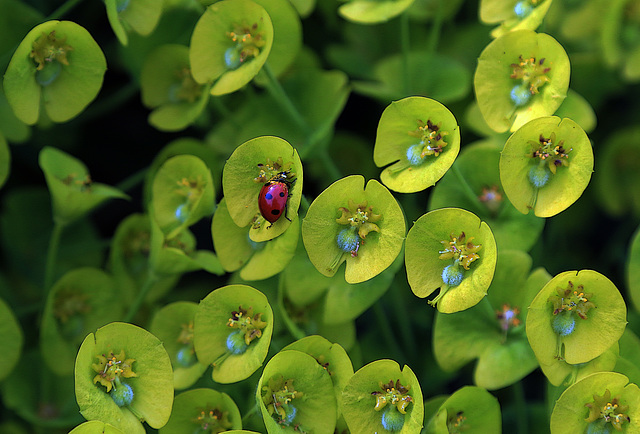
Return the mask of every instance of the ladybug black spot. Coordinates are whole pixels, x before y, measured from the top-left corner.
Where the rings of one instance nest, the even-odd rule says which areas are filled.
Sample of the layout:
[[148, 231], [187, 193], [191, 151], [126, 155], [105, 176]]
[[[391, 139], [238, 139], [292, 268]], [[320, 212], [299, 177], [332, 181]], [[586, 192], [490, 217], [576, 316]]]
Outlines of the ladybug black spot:
[[271, 214], [275, 216], [279, 215], [280, 214], [280, 210], [276, 209], [272, 209], [274, 210], [271, 210]]
[[273, 195], [270, 193], [266, 193], [265, 197], [267, 200], [271, 200], [273, 199]]
[[285, 193], [284, 192], [280, 192], [279, 195], [280, 197], [284, 198], [285, 197]]

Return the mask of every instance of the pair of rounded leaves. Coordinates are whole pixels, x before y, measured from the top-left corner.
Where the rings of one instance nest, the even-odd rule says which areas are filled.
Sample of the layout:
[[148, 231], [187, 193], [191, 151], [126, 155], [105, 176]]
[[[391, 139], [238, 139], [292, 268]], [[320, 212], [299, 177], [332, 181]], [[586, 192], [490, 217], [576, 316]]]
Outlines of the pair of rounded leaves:
[[500, 26], [494, 29], [490, 34], [494, 37], [499, 37], [511, 31], [515, 31], [524, 29], [533, 30], [537, 29], [543, 21], [550, 6], [553, 0], [517, 0], [513, 1], [495, 0], [482, 0], [480, 6], [479, 15], [480, 19], [483, 23], [492, 24], [500, 23]]
[[[247, 285], [233, 284], [214, 290], [201, 301], [195, 316], [193, 341], [198, 359], [201, 363], [213, 365], [212, 378], [218, 383], [233, 383], [246, 379], [260, 367], [266, 357], [269, 347], [273, 330], [273, 312], [265, 294]], [[231, 335], [244, 330], [230, 327], [230, 320], [243, 310], [248, 312], [241, 317], [257, 317], [266, 324], [260, 331], [259, 337], [254, 338], [241, 353], [234, 354], [233, 350], [239, 346], [235, 344], [230, 349]], [[252, 332], [247, 328], [247, 333]]]
[[[570, 66], [568, 57], [562, 46], [553, 38], [546, 34], [538, 34], [530, 30], [521, 30], [508, 33], [490, 43], [480, 55], [474, 79], [474, 86], [479, 108], [487, 124], [496, 132], [515, 131], [527, 122], [538, 117], [552, 115], [561, 104], [566, 96], [570, 75]], [[530, 82], [524, 82], [520, 73], [534, 71], [524, 75], [530, 78]]]
[[[268, 241], [284, 233], [289, 227], [296, 216], [302, 198], [303, 176], [303, 170], [301, 161], [297, 151], [285, 140], [277, 137], [269, 136], [263, 136], [248, 141], [239, 146], [228, 159], [224, 168], [222, 181], [228, 212], [235, 224], [243, 228], [252, 225], [249, 231], [249, 237], [251, 241], [258, 242]], [[274, 169], [274, 173], [278, 170], [276, 166], [280, 160], [280, 169], [287, 171], [290, 179], [295, 173], [295, 180], [289, 187], [287, 205], [282, 215], [272, 224], [262, 217], [259, 208], [259, 197], [262, 188], [270, 179], [263, 181], [255, 181], [261, 176], [262, 168], [268, 165]]]
[[[552, 434], [614, 433], [612, 432], [640, 433], [640, 390], [636, 384], [630, 383], [628, 378], [621, 374], [613, 372], [600, 372], [589, 375], [565, 390], [555, 404], [550, 420], [550, 430]], [[620, 429], [616, 429], [612, 422], [617, 418], [621, 420]], [[604, 420], [603, 415], [609, 416], [609, 421]], [[624, 420], [626, 415], [630, 420]]]
[[159, 430], [159, 434], [178, 434], [213, 433], [226, 432], [230, 430], [239, 430], [243, 427], [240, 413], [233, 399], [226, 394], [210, 389], [201, 388], [187, 391], [176, 396], [174, 402], [171, 416], [166, 425]]
[[41, 111], [43, 107], [48, 118], [55, 122], [66, 122], [79, 114], [97, 95], [101, 88], [106, 67], [106, 60], [99, 46], [86, 29], [71, 21], [48, 21], [33, 28], [22, 41], [16, 50], [5, 73], [3, 82], [5, 95], [16, 116], [23, 122], [30, 125], [35, 124], [42, 115]]
[[333, 383], [330, 373], [313, 356], [301, 351], [289, 349], [280, 351], [266, 365], [258, 383], [256, 394], [256, 400], [261, 411], [268, 434], [292, 434], [300, 432], [312, 432], [316, 434], [334, 434], [337, 418], [337, 405]]
[[531, 209], [537, 217], [551, 217], [565, 210], [579, 198], [589, 183], [593, 170], [594, 158], [590, 140], [582, 128], [570, 118], [561, 119], [557, 117], [542, 117], [529, 122], [512, 134], [505, 145], [500, 157], [500, 178], [505, 192], [510, 201], [518, 211], [527, 214]]
[[17, 320], [9, 306], [0, 298], [0, 381], [4, 380], [11, 372], [19, 360], [24, 340], [22, 330]]
[[189, 60], [189, 47], [178, 44], [167, 44], [158, 47], [148, 55], [142, 68], [140, 80], [142, 101], [145, 106], [153, 110], [148, 119], [150, 124], [162, 131], [179, 131], [192, 124], [203, 111], [209, 99], [209, 86], [196, 83], [192, 75]]
[[215, 192], [211, 173], [207, 165], [199, 158], [193, 155], [181, 154], [170, 158], [164, 162], [155, 175], [152, 188], [153, 202], [153, 215], [157, 223], [164, 233], [170, 238], [174, 236], [181, 231], [197, 222], [202, 218], [212, 214], [215, 204]]
[[[421, 388], [417, 378], [410, 367], [406, 365], [401, 369], [396, 361], [384, 359], [372, 362], [359, 369], [349, 380], [342, 394], [342, 412], [351, 433], [356, 434], [385, 433], [396, 432], [403, 434], [411, 434], [419, 432], [423, 425], [424, 415], [423, 398]], [[381, 404], [386, 399], [387, 403]]]
[[[350, 284], [363, 282], [376, 276], [390, 266], [401, 251], [406, 229], [404, 215], [398, 203], [388, 189], [375, 180], [370, 180], [365, 187], [363, 176], [353, 175], [341, 179], [333, 183], [318, 196], [310, 206], [302, 225], [302, 232], [304, 244], [311, 261], [318, 271], [329, 278], [334, 275], [341, 264], [346, 261], [345, 281]], [[356, 236], [355, 250], [349, 253], [344, 242], [342, 247], [338, 245], [342, 231], [354, 229], [359, 232]], [[366, 228], [368, 224], [376, 227], [363, 237], [361, 228]], [[342, 224], [337, 221], [348, 215], [352, 223]], [[357, 222], [363, 222], [362, 226], [353, 226]]]
[[106, 8], [108, 20], [116, 36], [121, 44], [128, 45], [128, 32], [132, 30], [143, 36], [147, 36], [153, 32], [159, 22], [163, 9], [163, 0], [104, 0]]
[[[111, 323], [88, 335], [79, 349], [75, 365], [75, 393], [80, 412], [87, 420], [98, 420], [113, 425], [124, 432], [132, 434], [143, 434], [145, 430], [140, 421], [146, 421], [152, 428], [159, 428], [165, 425], [170, 416], [173, 402], [173, 375], [170, 359], [161, 341], [146, 330], [128, 323]], [[124, 352], [124, 358], [136, 360], [131, 364], [131, 369], [135, 376], [125, 379], [133, 392], [133, 399], [128, 406], [119, 407], [99, 382], [94, 383], [95, 376], [100, 375], [93, 366], [99, 364], [98, 356], [107, 355], [112, 352], [117, 356]]]
[[125, 434], [121, 430], [117, 428], [110, 424], [99, 421], [94, 420], [85, 422], [75, 428], [68, 433], [71, 434]]
[[[593, 270], [562, 272], [548, 282], [531, 303], [526, 321], [526, 331], [529, 342], [540, 363], [548, 365], [555, 363], [560, 357], [568, 363], [573, 365], [587, 362], [601, 355], [619, 340], [626, 326], [626, 306], [622, 296], [614, 284], [605, 276]], [[559, 301], [568, 308], [554, 315], [554, 309], [558, 310], [560, 306]], [[568, 309], [574, 304], [575, 308]]]
[[155, 314], [151, 323], [150, 331], [162, 341], [170, 357], [173, 368], [173, 382], [175, 389], [184, 389], [190, 387], [200, 378], [207, 368], [206, 364], [200, 363], [196, 355], [193, 341], [194, 333], [194, 321], [198, 306], [195, 302], [180, 301], [166, 305]]
[[446, 174], [434, 188], [429, 201], [429, 210], [448, 207], [459, 207], [473, 212], [490, 225], [499, 248], [514, 249], [529, 251], [537, 241], [544, 227], [545, 220], [537, 217], [533, 214], [524, 215], [515, 208], [506, 197], [500, 180], [499, 163], [503, 143], [489, 139], [466, 146], [454, 164], [453, 169]]
[[477, 305], [465, 311], [452, 314], [436, 313], [433, 337], [434, 355], [440, 367], [447, 372], [457, 370], [474, 358], [478, 359], [474, 374], [474, 383], [479, 386], [491, 390], [499, 389], [510, 385], [520, 380], [534, 370], [539, 364], [529, 345], [525, 332], [524, 321], [526, 314], [526, 309], [542, 287], [552, 278], [544, 269], [539, 268], [530, 273], [532, 259], [528, 254], [517, 250], [501, 250], [498, 256], [495, 274], [487, 298]]
[[409, 97], [392, 103], [383, 112], [378, 126], [374, 151], [374, 162], [379, 168], [394, 162], [381, 173], [381, 181], [392, 190], [405, 193], [421, 191], [435, 184], [446, 172], [450, 168], [458, 154], [460, 147], [460, 132], [455, 117], [445, 106], [435, 100], [423, 97]]
[[249, 0], [225, 0], [209, 5], [195, 27], [191, 39], [189, 57], [194, 79], [201, 84], [216, 82], [211, 88], [211, 95], [222, 95], [236, 91], [251, 81], [258, 73], [266, 61], [273, 43], [274, 33], [272, 22], [266, 10], [258, 4]]
[[434, 398], [425, 403], [427, 418], [432, 410], [436, 412], [430, 419], [423, 433], [427, 434], [439, 434], [460, 433], [471, 434], [502, 433], [502, 421], [500, 405], [497, 399], [483, 388], [472, 386], [465, 386], [455, 392], [441, 403], [442, 398]]
[[222, 265], [227, 272], [233, 272], [238, 270], [241, 278], [248, 281], [265, 279], [278, 274], [284, 269], [294, 256], [300, 233], [300, 223], [297, 216], [293, 218], [289, 229], [280, 236], [268, 241], [258, 242], [252, 241], [250, 237], [250, 227], [239, 227], [233, 221], [229, 213], [226, 202], [226, 198], [222, 198], [214, 215], [211, 228], [215, 250]]
[[366, 0], [350, 0], [339, 7], [338, 11], [340, 15], [349, 21], [361, 24], [377, 24], [385, 22], [403, 13], [413, 4], [414, 0], [399, 0], [401, 1], [386, 0], [373, 2]]
[[40, 345], [42, 353], [56, 357], [44, 357], [50, 369], [58, 375], [70, 375], [73, 371], [74, 362], [80, 345], [88, 333], [108, 323], [122, 318], [124, 304], [122, 298], [113, 296], [117, 291], [114, 279], [100, 269], [87, 267], [72, 270], [63, 275], [53, 286], [49, 292], [43, 316], [40, 337]]
[[[475, 305], [485, 296], [493, 278], [497, 257], [495, 239], [488, 225], [471, 212], [457, 208], [445, 208], [429, 212], [418, 219], [408, 232], [405, 249], [405, 262], [409, 284], [416, 297], [425, 298], [440, 287], [440, 292], [435, 300], [438, 311], [445, 313], [452, 313], [467, 309]], [[440, 259], [440, 255], [445, 251], [445, 245], [452, 242], [452, 237], [481, 247], [476, 253], [479, 257], [468, 265], [468, 270], [458, 266], [462, 279], [456, 286], [445, 283], [443, 279], [443, 273], [446, 267], [452, 266], [450, 259]]]
[[58, 149], [46, 146], [39, 153], [39, 164], [44, 173], [51, 197], [54, 220], [60, 224], [67, 224], [85, 215], [106, 200], [113, 198], [129, 199], [127, 195], [115, 188], [104, 184], [92, 182], [87, 167], [79, 160]]

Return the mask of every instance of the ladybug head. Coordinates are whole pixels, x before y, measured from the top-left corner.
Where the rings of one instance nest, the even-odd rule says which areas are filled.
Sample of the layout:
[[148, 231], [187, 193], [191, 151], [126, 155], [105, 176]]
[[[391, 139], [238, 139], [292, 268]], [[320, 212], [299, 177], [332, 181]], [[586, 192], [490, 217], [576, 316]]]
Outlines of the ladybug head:
[[295, 181], [296, 179], [296, 175], [295, 173], [290, 171], [291, 170], [285, 170], [287, 171], [283, 171], [279, 172], [270, 179], [269, 182], [280, 182], [284, 183], [288, 185], [292, 185]]

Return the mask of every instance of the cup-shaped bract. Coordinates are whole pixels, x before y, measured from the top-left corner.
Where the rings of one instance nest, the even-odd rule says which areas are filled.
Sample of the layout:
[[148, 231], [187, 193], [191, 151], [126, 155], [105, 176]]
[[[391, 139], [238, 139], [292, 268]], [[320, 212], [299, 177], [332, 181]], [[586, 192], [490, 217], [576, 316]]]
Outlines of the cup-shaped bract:
[[161, 341], [149, 332], [139, 327], [125, 323], [111, 323], [88, 335], [79, 349], [75, 364], [75, 393], [80, 412], [87, 420], [98, 420], [110, 424], [127, 433], [136, 434], [145, 432], [140, 420], [145, 421], [152, 427], [157, 429], [165, 425], [170, 416], [173, 402], [173, 375], [170, 359]]
[[116, 284], [113, 278], [100, 269], [87, 267], [72, 270], [63, 275], [53, 286], [49, 292], [43, 316], [40, 335], [40, 347], [43, 354], [54, 355], [56, 357], [44, 357], [50, 369], [58, 375], [69, 375], [73, 373], [73, 368], [78, 348], [88, 333], [111, 322], [119, 320], [122, 316], [124, 304], [120, 297], [114, 296], [117, 292]]
[[85, 422], [71, 430], [68, 434], [124, 434], [121, 430], [117, 428], [110, 424], [95, 420]]
[[636, 433], [640, 432], [640, 389], [625, 376], [614, 372], [600, 372], [588, 376], [566, 389], [556, 402], [550, 420], [550, 428], [551, 434], [611, 433], [615, 432]]
[[613, 283], [605, 276], [593, 270], [566, 271], [557, 275], [542, 288], [529, 307], [526, 322], [526, 332], [531, 346], [541, 364], [551, 364], [560, 358], [570, 364], [585, 363], [599, 356], [617, 342], [626, 327], [626, 306], [621, 294]]
[[234, 92], [250, 82], [259, 72], [269, 56], [274, 37], [274, 30], [270, 17], [263, 7], [250, 0], [224, 0], [208, 6], [196, 25], [192, 34], [189, 54], [193, 77], [199, 83], [203, 84], [215, 81], [211, 89], [211, 95], [221, 95]]
[[339, 14], [344, 18], [355, 23], [372, 25], [385, 22], [401, 14], [413, 4], [414, 0], [398, 0], [400, 1], [386, 0], [373, 2], [366, 0], [350, 0], [340, 6], [338, 10]]
[[530, 30], [519, 30], [504, 35], [490, 43], [480, 55], [474, 78], [474, 86], [479, 108], [489, 127], [498, 132], [515, 131], [527, 122], [539, 117], [552, 115], [561, 104], [566, 96], [570, 74], [570, 66], [568, 57], [562, 46], [553, 37], [542, 33], [538, 34]]
[[505, 145], [500, 157], [500, 178], [505, 192], [510, 201], [518, 211], [527, 214], [531, 209], [537, 217], [551, 217], [565, 210], [581, 196], [589, 183], [593, 170], [594, 159], [592, 147], [588, 137], [582, 128], [572, 120], [567, 118], [561, 120], [557, 117], [543, 117], [531, 121], [512, 134]]
[[618, 343], [620, 347], [619, 352], [619, 356], [613, 369], [608, 370], [624, 374], [633, 382], [637, 384], [640, 383], [640, 339], [630, 328], [626, 328]]
[[205, 372], [207, 365], [199, 362], [194, 348], [194, 324], [195, 316], [198, 306], [195, 302], [179, 301], [167, 305], [156, 312], [151, 323], [149, 330], [162, 341], [169, 355], [173, 368], [175, 389], [184, 389], [192, 386]]
[[423, 399], [421, 388], [417, 378], [410, 367], [406, 365], [401, 369], [396, 361], [384, 359], [372, 362], [359, 369], [349, 380], [342, 394], [342, 412], [351, 434], [361, 434], [397, 432], [401, 434], [410, 434], [419, 432], [422, 427], [424, 418]]
[[502, 433], [502, 420], [500, 406], [497, 399], [483, 388], [472, 386], [466, 386], [456, 391], [441, 404], [436, 414], [429, 420], [425, 429], [425, 434], [446, 434], [454, 432], [463, 432], [469, 434]]
[[374, 162], [379, 168], [393, 163], [381, 173], [381, 181], [392, 190], [405, 193], [421, 191], [433, 185], [443, 176], [453, 163], [460, 149], [460, 132], [455, 117], [446, 107], [433, 99], [422, 97], [409, 97], [392, 103], [384, 111], [379, 122], [374, 150]]
[[[260, 242], [270, 240], [282, 234], [288, 229], [297, 213], [302, 196], [303, 178], [303, 168], [298, 152], [284, 139], [271, 136], [263, 136], [248, 141], [239, 146], [228, 159], [224, 168], [222, 182], [228, 211], [235, 224], [241, 227], [252, 225], [248, 235], [253, 242]], [[268, 186], [276, 184], [282, 186], [284, 209], [263, 207], [261, 203], [267, 204]], [[273, 204], [278, 201], [274, 197]], [[265, 212], [270, 219], [266, 219]]]
[[260, 367], [267, 355], [273, 330], [273, 312], [266, 296], [255, 288], [245, 285], [233, 284], [214, 290], [201, 301], [195, 316], [194, 329], [194, 343], [197, 357], [200, 362], [213, 365], [212, 378], [219, 383], [233, 383], [246, 379]]
[[202, 218], [213, 214], [215, 203], [215, 192], [211, 173], [207, 165], [199, 157], [184, 154], [172, 157], [163, 163], [155, 175], [152, 188], [153, 217], [165, 235], [171, 238], [181, 231], [197, 222]]
[[108, 19], [111, 26], [120, 43], [124, 45], [128, 45], [128, 33], [132, 30], [139, 35], [146, 36], [152, 33], [159, 21], [163, 10], [163, 0], [104, 0]]
[[300, 432], [312, 432], [316, 434], [330, 434], [334, 433], [337, 417], [337, 404], [334, 390], [334, 386], [329, 373], [314, 357], [304, 352], [295, 350], [282, 350], [270, 359], [265, 367], [257, 386], [256, 397], [268, 434], [292, 434]]
[[405, 262], [408, 281], [414, 294], [421, 298], [427, 297], [439, 287], [440, 293], [428, 303], [436, 306], [439, 312], [448, 313], [462, 311], [475, 305], [486, 295], [494, 274], [497, 256], [495, 239], [488, 225], [471, 212], [457, 208], [445, 208], [432, 211], [420, 217], [408, 232], [405, 249]]
[[0, 298], [0, 382], [9, 375], [18, 362], [22, 350], [23, 340], [23, 335], [22, 330], [17, 320], [9, 306]]
[[268, 241], [258, 242], [252, 241], [249, 234], [251, 227], [247, 226], [243, 228], [236, 225], [231, 218], [228, 211], [225, 198], [223, 198], [218, 205], [212, 221], [211, 229], [215, 251], [222, 265], [227, 272], [239, 271], [240, 278], [247, 281], [266, 279], [279, 273], [284, 269], [294, 256], [300, 235], [300, 223], [297, 215], [293, 218], [289, 229], [280, 236]]
[[44, 173], [51, 197], [54, 220], [61, 224], [67, 224], [85, 215], [106, 200], [113, 198], [129, 198], [126, 194], [115, 188], [104, 184], [93, 182], [85, 165], [79, 160], [58, 149], [46, 146], [39, 153], [39, 164]]
[[79, 114], [97, 95], [101, 87], [106, 69], [106, 60], [99, 46], [86, 29], [71, 21], [48, 21], [35, 27], [27, 34], [14, 53], [4, 76], [4, 91], [8, 101], [17, 117], [26, 124], [33, 125], [43, 116], [41, 109], [45, 111], [48, 118], [55, 122], [66, 122]]
[[455, 371], [474, 358], [478, 359], [474, 374], [475, 385], [492, 390], [499, 389], [515, 383], [527, 375], [538, 366], [537, 360], [529, 345], [524, 328], [526, 309], [542, 287], [552, 278], [543, 268], [530, 273], [532, 260], [526, 253], [516, 250], [504, 250], [499, 253], [494, 277], [486, 299], [487, 306], [480, 304], [462, 312], [451, 314], [436, 313], [433, 337], [434, 357], [444, 371]]
[[242, 421], [240, 413], [233, 399], [226, 394], [212, 389], [199, 388], [183, 392], [175, 397], [171, 416], [166, 425], [159, 430], [159, 434], [183, 434], [206, 433], [218, 433], [242, 429]]
[[189, 60], [189, 47], [178, 44], [166, 44], [158, 47], [148, 55], [143, 66], [140, 77], [141, 95], [143, 104], [153, 110], [148, 119], [150, 124], [162, 131], [179, 131], [192, 124], [203, 111], [209, 99], [209, 86], [197, 83], [192, 76]]
[[330, 277], [334, 275], [342, 263], [346, 261], [345, 281], [350, 284], [363, 282], [378, 275], [392, 264], [401, 251], [406, 230], [404, 215], [398, 203], [388, 189], [375, 180], [370, 180], [365, 187], [364, 176], [354, 175], [338, 180], [325, 189], [311, 204], [302, 225], [302, 232], [304, 244], [311, 261], [319, 272]]
[[543, 374], [552, 385], [558, 387], [566, 387], [578, 381], [587, 376], [597, 372], [606, 372], [613, 371], [620, 372], [615, 368], [620, 358], [620, 344], [616, 342], [599, 356], [585, 363], [574, 364], [570, 364], [561, 359], [555, 359], [551, 364], [545, 363], [540, 363], [540, 367]]
[[516, 209], [506, 197], [500, 180], [499, 165], [502, 144], [491, 139], [479, 143], [467, 145], [456, 160], [455, 165], [436, 185], [430, 197], [429, 210], [448, 207], [458, 207], [471, 211], [488, 223], [491, 228], [499, 248], [529, 251], [537, 241], [544, 227], [545, 220], [537, 217], [533, 214], [524, 215]]
[[480, 5], [479, 16], [481, 21], [488, 24], [495, 24], [500, 23], [500, 26], [494, 29], [490, 34], [494, 37], [499, 37], [506, 33], [523, 29], [536, 30], [540, 25], [544, 19], [549, 8], [553, 0], [482, 0]]

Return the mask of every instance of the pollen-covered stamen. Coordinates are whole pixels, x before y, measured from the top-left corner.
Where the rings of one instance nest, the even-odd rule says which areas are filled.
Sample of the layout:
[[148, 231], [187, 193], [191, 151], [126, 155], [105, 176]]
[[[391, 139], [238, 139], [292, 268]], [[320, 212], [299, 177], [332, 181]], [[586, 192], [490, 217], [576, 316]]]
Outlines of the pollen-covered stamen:
[[226, 33], [229, 38], [236, 44], [235, 49], [239, 56], [239, 62], [243, 63], [252, 58], [256, 57], [260, 54], [261, 48], [266, 44], [263, 31], [258, 31], [258, 24], [254, 23], [253, 25], [248, 25], [244, 24], [240, 25], [236, 25], [232, 31]]
[[268, 158], [264, 164], [262, 163], [258, 164], [259, 171], [258, 176], [254, 178], [254, 182], [262, 184], [272, 181], [292, 181], [296, 178], [296, 174], [291, 171], [292, 162], [283, 163], [282, 157], [279, 157], [275, 162]]
[[591, 293], [585, 293], [583, 285], [578, 285], [576, 288], [570, 280], [566, 289], [558, 287], [556, 290], [557, 294], [549, 297], [548, 301], [553, 304], [553, 314], [557, 315], [564, 312], [574, 312], [582, 319], [587, 319], [587, 313], [591, 308], [595, 308], [596, 306], [590, 299], [592, 295]]
[[246, 345], [250, 345], [253, 340], [262, 337], [262, 330], [266, 327], [267, 323], [261, 319], [262, 313], [253, 314], [253, 307], [249, 307], [248, 309], [244, 309], [240, 305], [237, 311], [231, 312], [231, 316], [228, 321], [228, 326], [239, 330], [243, 332]]
[[277, 375], [268, 380], [268, 385], [262, 387], [262, 400], [269, 413], [275, 421], [284, 426], [289, 426], [294, 422], [297, 411], [294, 400], [303, 396], [303, 392], [297, 391], [293, 385], [294, 379], [289, 379], [285, 381], [283, 375]]
[[[609, 422], [617, 431], [621, 431], [625, 422], [630, 422], [630, 417], [626, 414], [630, 406], [621, 404], [619, 397], [611, 398], [611, 392], [607, 388], [604, 394], [600, 396], [596, 394], [593, 395], [593, 401], [584, 405], [589, 409], [589, 415], [585, 420], [591, 425], [605, 425]], [[610, 432], [602, 430], [597, 432]]]
[[228, 418], [229, 416], [227, 411], [222, 411], [218, 408], [205, 408], [201, 409], [197, 417], [190, 420], [201, 427], [202, 432], [217, 434], [231, 429], [232, 425]]
[[455, 236], [452, 232], [450, 235], [450, 241], [442, 240], [441, 242], [446, 249], [439, 251], [440, 254], [439, 259], [444, 260], [453, 259], [455, 264], [461, 264], [465, 270], [469, 270], [470, 264], [481, 257], [476, 253], [482, 248], [482, 244], [475, 244], [471, 241], [475, 238], [471, 237], [467, 240], [464, 232], [461, 232], [460, 236]]
[[523, 86], [527, 87], [531, 95], [539, 93], [539, 88], [551, 80], [547, 76], [552, 67], [545, 65], [545, 57], [536, 62], [536, 57], [532, 57], [524, 59], [521, 54], [519, 57], [519, 63], [510, 64], [513, 71], [509, 78], [521, 80]]
[[421, 120], [417, 120], [418, 126], [416, 130], [407, 133], [411, 136], [420, 139], [417, 146], [422, 147], [420, 154], [421, 159], [429, 155], [432, 155], [436, 157], [443, 152], [443, 148], [448, 144], [444, 141], [444, 137], [449, 133], [445, 131], [441, 131], [441, 124], [435, 124], [430, 121], [432, 120], [427, 120], [426, 124]]
[[64, 65], [70, 65], [66, 55], [74, 49], [70, 45], [66, 44], [66, 37], [58, 38], [55, 31], [52, 31], [48, 34], [43, 32], [41, 36], [33, 42], [32, 49], [29, 56], [36, 62], [38, 71], [42, 70], [46, 65], [56, 61]]
[[465, 425], [466, 419], [463, 411], [460, 411], [454, 414], [453, 414], [448, 418], [447, 423], [448, 432], [451, 434], [460, 434], [471, 426]]
[[496, 213], [500, 207], [503, 201], [503, 195], [499, 190], [498, 186], [494, 185], [490, 187], [483, 187], [481, 195], [477, 196], [479, 200], [486, 205], [490, 212]]
[[518, 307], [511, 308], [508, 304], [504, 304], [501, 310], [496, 311], [496, 317], [500, 324], [501, 329], [505, 332], [512, 328], [519, 326], [521, 323], [520, 319], [517, 316], [521, 313]]
[[379, 214], [375, 214], [372, 207], [368, 205], [367, 200], [357, 205], [354, 201], [350, 200], [348, 202], [348, 208], [342, 207], [338, 208], [338, 211], [342, 213], [341, 217], [335, 220], [336, 222], [342, 225], [348, 225], [357, 229], [358, 235], [360, 238], [364, 239], [371, 231], [380, 232], [380, 229], [376, 223], [383, 217]]
[[532, 147], [531, 159], [539, 159], [541, 165], [546, 164], [551, 172], [555, 175], [557, 168], [562, 167], [569, 167], [568, 155], [572, 150], [572, 148], [566, 149], [564, 146], [564, 139], [557, 142], [555, 132], [552, 132], [548, 139], [541, 135], [538, 142], [533, 141], [529, 141]]
[[64, 184], [68, 186], [75, 187], [78, 191], [83, 192], [90, 192], [91, 190], [92, 181], [89, 174], [83, 175], [85, 176], [80, 176], [74, 173], [72, 173], [61, 179]]
[[412, 401], [413, 403], [412, 397], [408, 394], [410, 387], [408, 386], [403, 386], [398, 379], [395, 383], [391, 380], [385, 384], [381, 382], [379, 384], [381, 391], [375, 391], [370, 394], [376, 398], [374, 410], [379, 411], [383, 409], [388, 404], [396, 407], [401, 414], [406, 414], [407, 408]]
[[176, 82], [170, 89], [170, 99], [174, 102], [186, 101], [186, 102], [191, 103], [195, 102], [201, 94], [203, 85], [196, 82], [192, 76], [190, 68], [185, 67], [185, 68], [180, 69], [175, 72]]
[[106, 387], [106, 391], [110, 392], [116, 380], [121, 378], [119, 377], [129, 378], [138, 376], [132, 370], [132, 365], [135, 359], [126, 359], [124, 350], [121, 350], [119, 354], [115, 354], [113, 351], [109, 351], [106, 355], [102, 354], [95, 357], [100, 361], [96, 364], [92, 364], [93, 370], [98, 374], [93, 378], [93, 383], [99, 383]]

